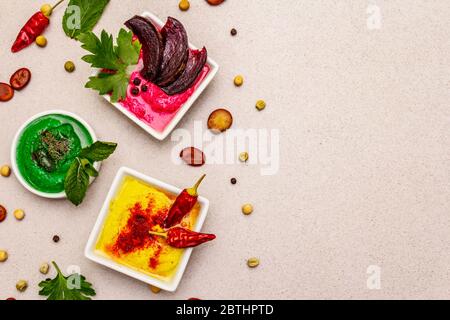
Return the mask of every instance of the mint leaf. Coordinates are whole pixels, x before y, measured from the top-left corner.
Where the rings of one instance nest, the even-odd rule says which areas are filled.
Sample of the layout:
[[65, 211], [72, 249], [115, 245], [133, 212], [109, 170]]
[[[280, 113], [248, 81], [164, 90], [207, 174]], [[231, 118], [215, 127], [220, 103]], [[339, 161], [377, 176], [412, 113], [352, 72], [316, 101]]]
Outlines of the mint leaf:
[[90, 164], [87, 164], [84, 168], [87, 174], [91, 177], [98, 177], [98, 172], [93, 165], [89, 163]]
[[89, 183], [89, 176], [88, 174], [82, 165], [80, 158], [76, 158], [71, 165], [65, 177], [64, 186], [67, 197], [73, 204], [77, 206], [81, 204], [86, 194]]
[[86, 278], [82, 275], [78, 274], [74, 274], [69, 276], [64, 276], [56, 263], [52, 261], [52, 263], [57, 271], [57, 274], [55, 278], [50, 280], [42, 281], [39, 284], [40, 289], [39, 295], [43, 296], [47, 296], [47, 300], [91, 300], [91, 297], [96, 295], [96, 291], [92, 288], [92, 284], [86, 281]]
[[90, 177], [98, 177], [98, 172], [93, 165], [88, 159], [81, 159], [81, 164], [86, 172]]
[[102, 161], [106, 159], [116, 150], [117, 143], [103, 142], [98, 141], [88, 147], [82, 149], [78, 157], [75, 158], [65, 176], [64, 186], [67, 197], [71, 202], [77, 206], [82, 203], [87, 191], [89, 185], [90, 177], [97, 177], [99, 173], [93, 166], [94, 162]]
[[109, 2], [109, 0], [70, 0], [62, 21], [64, 31], [68, 37], [73, 38], [77, 38], [81, 34], [87, 32], [92, 31], [102, 15], [105, 9]]
[[83, 149], [82, 150], [80, 154], [80, 157], [85, 158], [93, 162], [96, 162], [105, 160], [115, 151], [117, 147], [117, 143], [106, 142], [102, 142], [98, 141], [96, 142], [90, 146]]

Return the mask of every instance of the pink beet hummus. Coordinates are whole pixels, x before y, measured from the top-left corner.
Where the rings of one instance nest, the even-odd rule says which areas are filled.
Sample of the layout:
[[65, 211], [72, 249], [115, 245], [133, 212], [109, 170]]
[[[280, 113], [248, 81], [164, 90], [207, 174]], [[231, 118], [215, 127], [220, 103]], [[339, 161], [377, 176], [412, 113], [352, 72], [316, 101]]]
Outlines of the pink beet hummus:
[[[210, 71], [210, 67], [206, 64], [193, 85], [186, 91], [176, 95], [170, 96], [168, 95], [156, 85], [144, 79], [140, 74], [143, 64], [141, 58], [135, 71], [131, 74], [130, 81], [127, 92], [127, 98], [119, 102], [123, 107], [132, 113], [140, 120], [159, 132], [163, 132], [173, 119], [185, 103], [193, 94]], [[134, 87], [140, 88], [138, 95], [134, 96], [131, 92]], [[142, 83], [138, 86], [133, 84], [134, 78], [139, 78]], [[141, 91], [144, 85], [149, 89], [145, 92]]]

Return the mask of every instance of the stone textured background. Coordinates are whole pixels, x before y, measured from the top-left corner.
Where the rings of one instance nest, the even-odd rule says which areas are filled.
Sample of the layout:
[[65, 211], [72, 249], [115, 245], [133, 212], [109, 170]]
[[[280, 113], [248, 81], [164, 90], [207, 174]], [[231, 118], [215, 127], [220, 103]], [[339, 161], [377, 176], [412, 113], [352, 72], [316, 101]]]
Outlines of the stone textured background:
[[[226, 107], [234, 114], [235, 128], [280, 129], [280, 170], [275, 176], [260, 176], [259, 166], [231, 165], [210, 165], [199, 169], [177, 166], [169, 160], [175, 142], [154, 140], [93, 92], [83, 88], [91, 69], [79, 59], [84, 53], [77, 42], [67, 39], [61, 28], [62, 8], [56, 11], [46, 35], [49, 41], [45, 50], [33, 46], [13, 56], [10, 47], [23, 23], [39, 8], [41, 1], [0, 1], [0, 81], [7, 82], [11, 73], [25, 65], [33, 71], [32, 83], [10, 102], [0, 104], [0, 163], [8, 163], [12, 138], [21, 124], [35, 113], [56, 108], [72, 111], [86, 119], [95, 129], [100, 139], [118, 141], [119, 148], [112, 158], [104, 163], [100, 176], [92, 187], [84, 204], [77, 209], [65, 201], [49, 201], [30, 194], [14, 178], [0, 179], [0, 201], [10, 212], [8, 219], [0, 225], [0, 248], [7, 249], [11, 258], [0, 266], [0, 298], [39, 299], [37, 285], [44, 277], [38, 273], [39, 263], [55, 259], [61, 267], [80, 265], [83, 274], [95, 285], [99, 299], [185, 299], [193, 296], [206, 299], [343, 298], [450, 298], [449, 250], [450, 232], [449, 166], [450, 68], [450, 8], [447, 1], [389, 0], [306, 0], [302, 1], [230, 0], [218, 7], [209, 7], [204, 0], [191, 0], [191, 10], [185, 13], [178, 10], [178, 0], [112, 0], [96, 29], [116, 33], [125, 20], [148, 9], [163, 19], [170, 15], [179, 18], [185, 25], [193, 44], [207, 46], [209, 53], [221, 66], [218, 76], [177, 127], [193, 130], [194, 120], [202, 120], [204, 127], [209, 113], [217, 107]], [[145, 284], [90, 262], [83, 255], [84, 246], [114, 176], [123, 164], [180, 187], [189, 185], [203, 172], [209, 174], [200, 192], [212, 202], [204, 230], [217, 233], [218, 240], [195, 250], [178, 292], [153, 295]], [[380, 7], [383, 18], [381, 30], [368, 30], [366, 7], [373, 2]], [[368, 265], [381, 267], [382, 290], [367, 290]], [[250, 271], [244, 262], [250, 255], [261, 258], [261, 267]], [[241, 203], [254, 203], [255, 213], [247, 218], [240, 213]], [[16, 293], [15, 282], [27, 278], [31, 287], [23, 294]], [[255, 101], [261, 97], [268, 102], [267, 110], [258, 114], [254, 108]], [[237, 90], [231, 83], [237, 73], [245, 75], [246, 84]], [[20, 206], [28, 214], [23, 222], [15, 221], [12, 211]], [[69, 75], [63, 70], [64, 61], [76, 61], [77, 71]], [[235, 26], [240, 34], [233, 39], [228, 33]], [[50, 240], [55, 233], [62, 237], [56, 245]], [[236, 187], [229, 184], [231, 176], [239, 179]]]

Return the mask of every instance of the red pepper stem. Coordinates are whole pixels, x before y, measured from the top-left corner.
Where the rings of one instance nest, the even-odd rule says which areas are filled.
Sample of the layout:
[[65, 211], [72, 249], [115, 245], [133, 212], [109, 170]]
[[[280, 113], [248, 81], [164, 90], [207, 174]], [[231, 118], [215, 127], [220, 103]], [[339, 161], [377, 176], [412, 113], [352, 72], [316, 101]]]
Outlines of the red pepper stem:
[[204, 174], [197, 182], [192, 188], [187, 189], [188, 194], [191, 196], [198, 196], [198, 189], [201, 183], [204, 179], [206, 176], [206, 174]]
[[149, 231], [149, 234], [152, 235], [163, 237], [163, 238], [167, 238], [168, 236], [168, 234], [166, 233], [157, 232]]
[[61, 0], [58, 2], [54, 5], [53, 4], [52, 10], [53, 10], [63, 2], [66, 0]]

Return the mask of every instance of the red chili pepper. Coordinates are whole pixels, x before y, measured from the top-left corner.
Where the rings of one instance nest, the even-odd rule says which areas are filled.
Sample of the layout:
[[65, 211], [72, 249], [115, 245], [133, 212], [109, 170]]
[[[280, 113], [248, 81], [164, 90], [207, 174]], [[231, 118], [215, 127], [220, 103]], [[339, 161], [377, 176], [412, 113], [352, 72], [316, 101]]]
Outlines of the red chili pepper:
[[184, 189], [180, 195], [176, 199], [169, 212], [164, 224], [164, 227], [167, 229], [172, 227], [178, 224], [182, 221], [183, 217], [185, 216], [190, 212], [197, 202], [198, 196], [198, 188], [201, 183], [206, 175], [203, 175], [199, 180], [193, 187], [188, 189]]
[[198, 233], [190, 230], [179, 227], [175, 227], [170, 229], [167, 233], [149, 232], [152, 235], [160, 236], [164, 237], [169, 245], [176, 248], [184, 248], [195, 247], [206, 242], [214, 240], [217, 237], [213, 234]]
[[[49, 18], [43, 12], [39, 11], [32, 16], [23, 27], [20, 31], [11, 49], [13, 53], [17, 52], [27, 47], [35, 41], [37, 37], [41, 35], [45, 30], [48, 26], [50, 22]], [[56, 4], [55, 4], [47, 14], [50, 15], [55, 8], [65, 0], [61, 0]]]
[[21, 30], [18, 35], [16, 40], [12, 46], [11, 51], [15, 53], [23, 49], [33, 43], [39, 35], [41, 35], [47, 27], [51, 21], [41, 12], [37, 12], [32, 16]]

